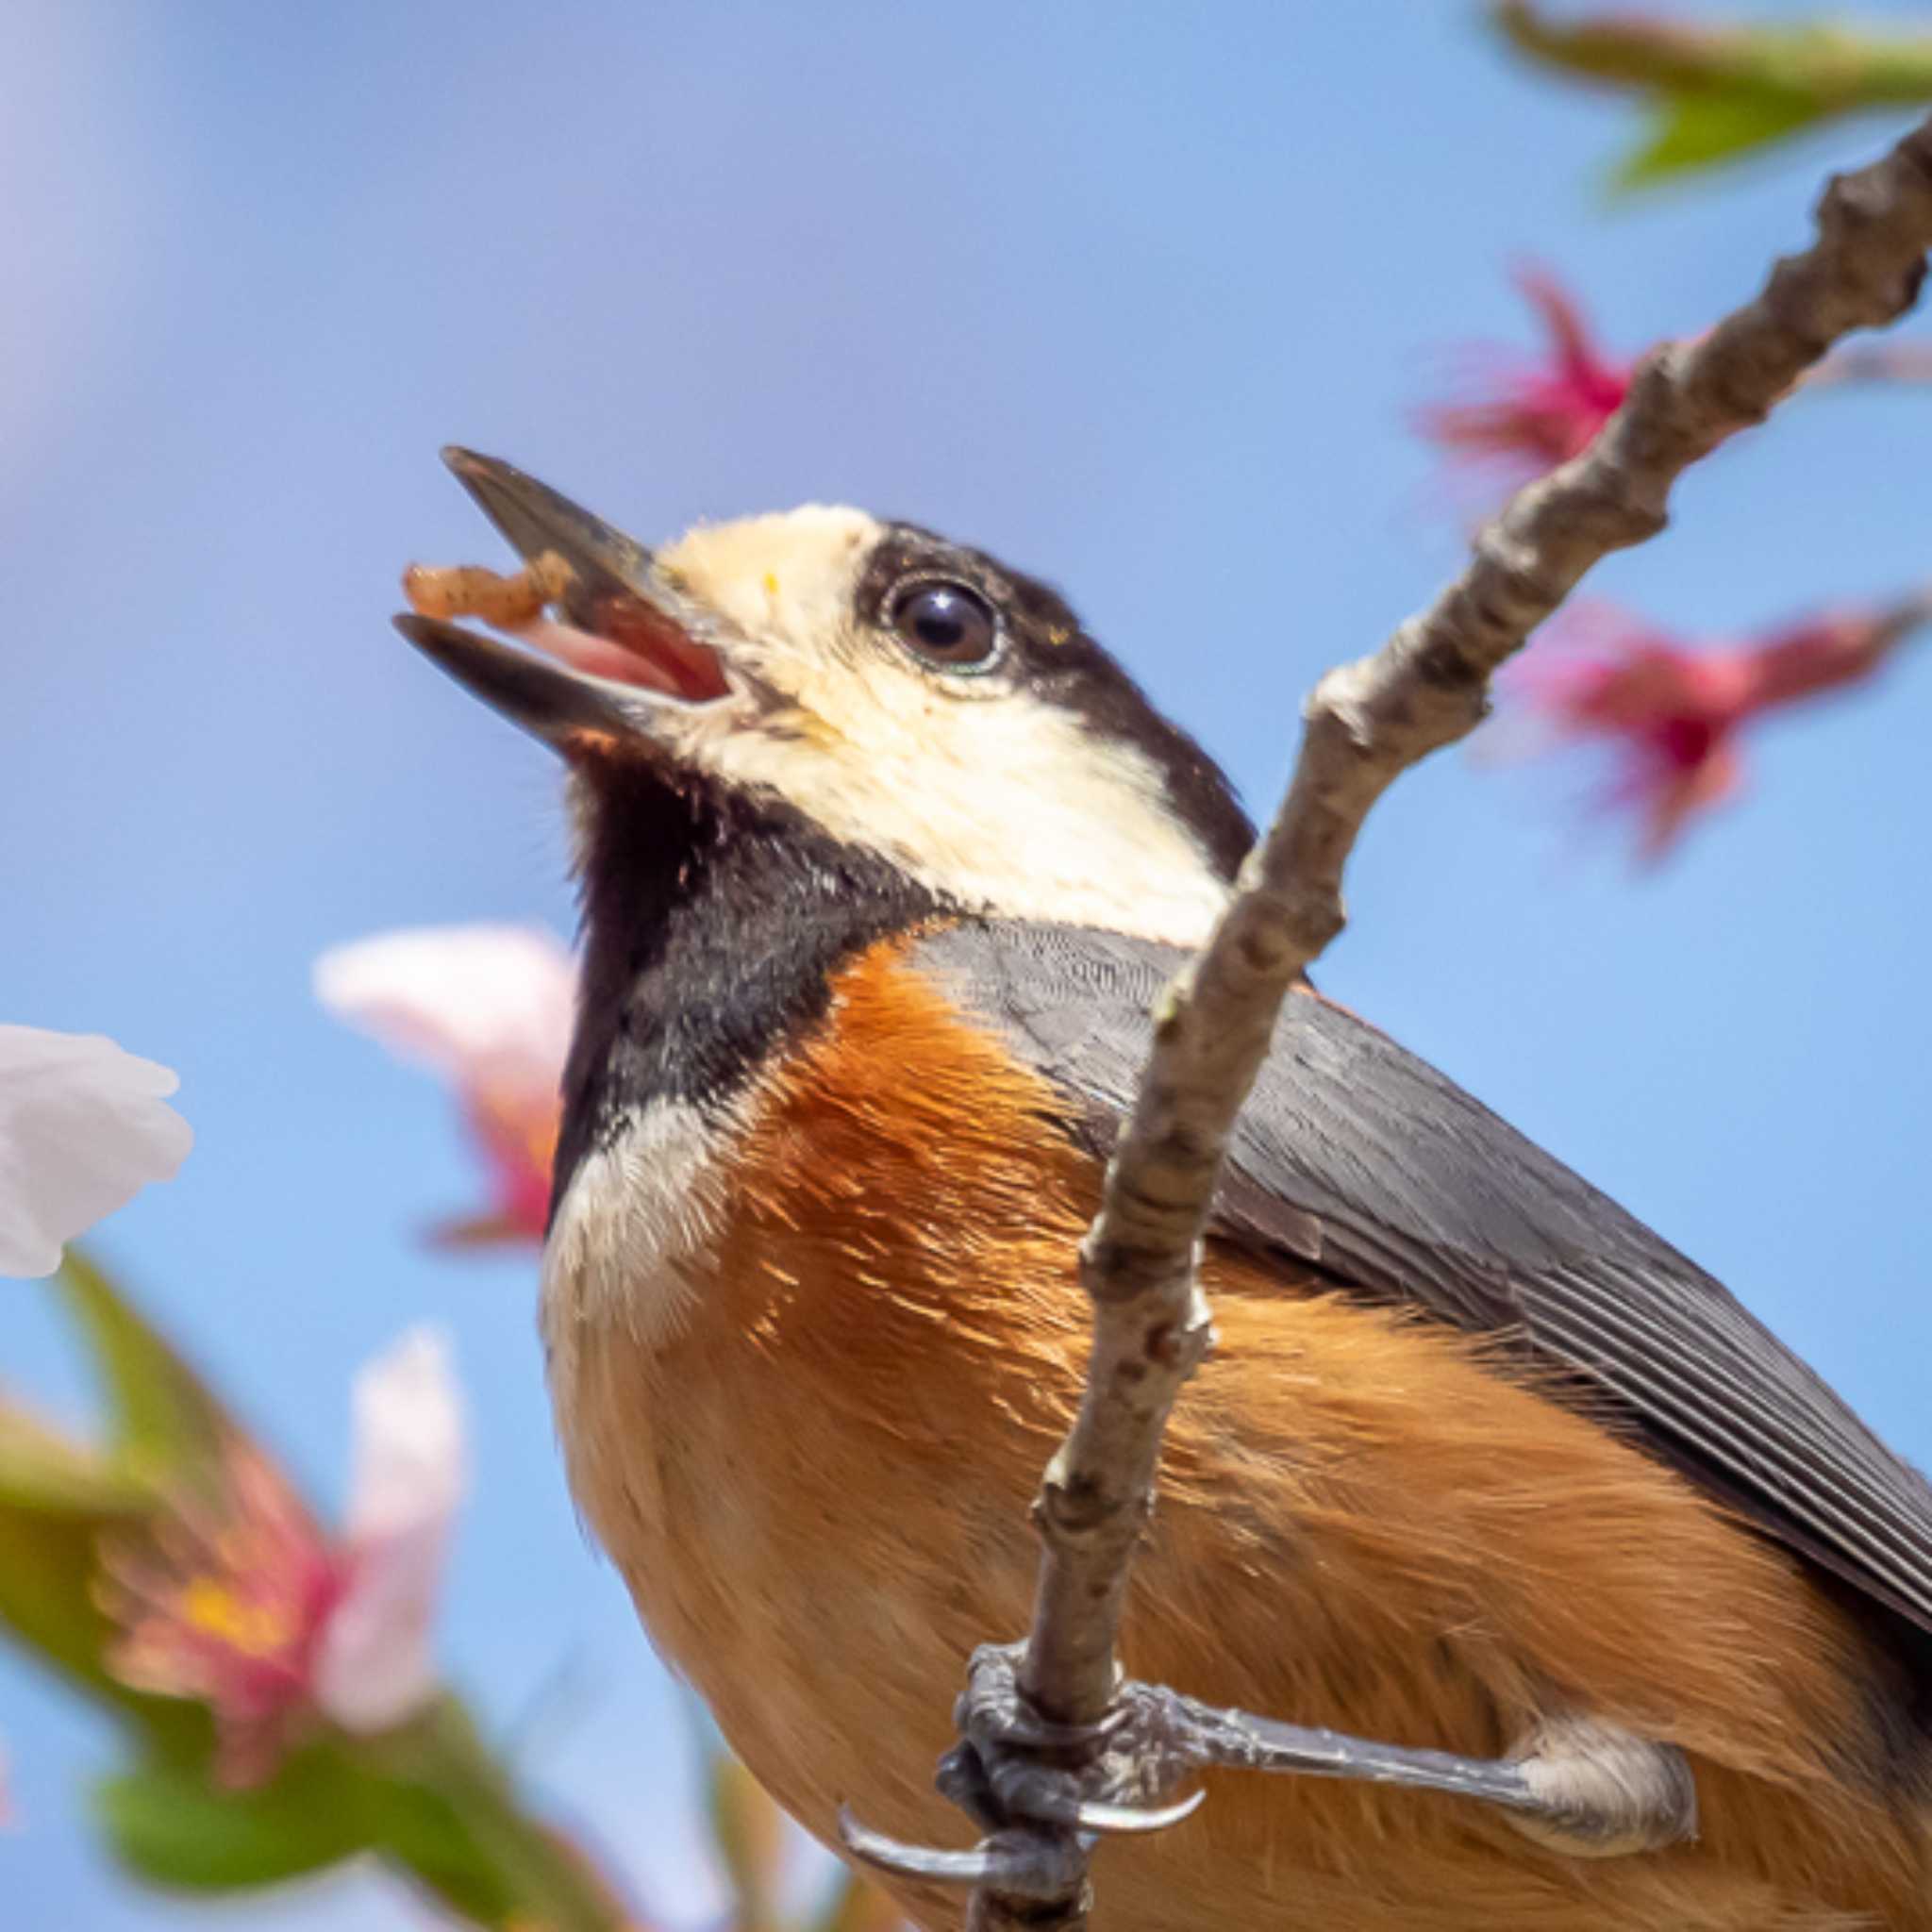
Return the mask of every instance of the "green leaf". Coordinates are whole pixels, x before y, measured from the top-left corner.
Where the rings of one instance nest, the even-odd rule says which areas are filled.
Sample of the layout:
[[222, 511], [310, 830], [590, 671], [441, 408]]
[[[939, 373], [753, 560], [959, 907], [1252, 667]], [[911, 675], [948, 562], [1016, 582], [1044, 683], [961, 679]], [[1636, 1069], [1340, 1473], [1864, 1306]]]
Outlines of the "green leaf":
[[1765, 88], [1739, 88], [1725, 91], [1669, 93], [1658, 96], [1645, 142], [1617, 168], [1612, 186], [1624, 190], [1648, 187], [1665, 179], [1732, 159], [1784, 138], [1804, 127], [1830, 118], [1831, 108], [1814, 97]]
[[1516, 51], [1541, 66], [1591, 82], [1649, 94], [1762, 89], [1816, 100], [1824, 111], [1845, 113], [1881, 106], [1914, 105], [1932, 97], [1932, 35], [1922, 26], [1894, 32], [1842, 23], [1828, 17], [1809, 21], [1720, 24], [1616, 6], [1580, 13], [1567, 6], [1546, 11], [1533, 0], [1491, 0], [1491, 24]]
[[233, 1429], [225, 1411], [202, 1380], [95, 1265], [69, 1247], [57, 1286], [82, 1329], [110, 1401], [114, 1449], [132, 1472], [154, 1480], [190, 1476], [210, 1466], [219, 1454], [223, 1436]]
[[537, 1925], [567, 1932], [618, 1932], [623, 1915], [602, 1899], [591, 1873], [574, 1868], [559, 1841], [516, 1804], [499, 1770], [476, 1757], [474, 1732], [452, 1707], [401, 1732], [365, 1739], [330, 1732], [290, 1755], [268, 1784], [241, 1791], [215, 1785], [206, 1765], [151, 1760], [97, 1787], [94, 1808], [112, 1849], [128, 1870], [156, 1886], [202, 1892], [237, 1891], [288, 1882], [361, 1854], [375, 1854], [408, 1874], [463, 1921], [499, 1932]]
[[231, 1790], [213, 1785], [205, 1774], [156, 1761], [102, 1781], [93, 1794], [97, 1818], [115, 1854], [135, 1874], [162, 1887], [201, 1891], [234, 1890], [279, 1883], [321, 1870], [368, 1847], [362, 1791], [353, 1769], [331, 1747], [322, 1746], [290, 1757], [272, 1782], [252, 1790]]
[[140, 1520], [135, 1512], [110, 1509], [54, 1508], [0, 1501], [0, 1624], [38, 1661], [66, 1676], [76, 1687], [140, 1731], [149, 1751], [176, 1762], [201, 1763], [211, 1754], [212, 1727], [207, 1711], [197, 1703], [144, 1695], [123, 1686], [106, 1668], [104, 1654], [117, 1633], [95, 1601], [99, 1538], [129, 1528]]
[[476, 1820], [465, 1790], [443, 1789], [444, 1781], [433, 1774], [428, 1777], [385, 1776], [372, 1807], [375, 1841], [387, 1857], [465, 1918], [480, 1925], [508, 1928], [520, 1922], [539, 1923], [515, 1878], [514, 1857], [505, 1857], [514, 1835], [529, 1830], [528, 1823], [512, 1812], [503, 1819]]
[[49, 1425], [25, 1407], [0, 1398], [0, 1502], [24, 1507], [89, 1515], [139, 1510], [149, 1501], [147, 1491], [89, 1448]]
[[1932, 35], [1922, 28], [1890, 33], [1831, 20], [1720, 25], [1615, 6], [1579, 12], [1568, 7], [1547, 10], [1531, 0], [1492, 0], [1489, 17], [1507, 42], [1533, 63], [1596, 87], [1609, 86], [1637, 95], [1650, 111], [1650, 137], [1617, 171], [1613, 185], [1627, 190], [1721, 163], [1785, 139], [1799, 129], [1852, 114], [1932, 101]]
[[[374, 1853], [405, 1871], [466, 1922], [487, 1927], [595, 1925], [597, 1932], [614, 1932], [619, 1921], [558, 1913], [548, 1864], [557, 1854], [541, 1826], [511, 1806], [475, 1805], [474, 1767], [450, 1763], [435, 1747], [421, 1760], [396, 1738], [361, 1740], [331, 1733], [290, 1756], [268, 1784], [242, 1791], [221, 1788], [203, 1771], [153, 1762], [103, 1782], [94, 1794], [99, 1821], [116, 1855], [137, 1876], [171, 1890], [213, 1892], [249, 1890], [313, 1874], [356, 1855]], [[527, 1869], [533, 1857], [547, 1867], [537, 1874]]]
[[151, 1489], [16, 1404], [0, 1402], [0, 1627], [35, 1659], [141, 1732], [149, 1750], [176, 1762], [202, 1763], [212, 1750], [212, 1724], [200, 1705], [135, 1692], [112, 1675], [105, 1656], [118, 1633], [96, 1599], [103, 1538], [134, 1533], [156, 1504]]
[[545, 1932], [621, 1932], [630, 1922], [621, 1902], [584, 1853], [523, 1806], [508, 1768], [492, 1755], [459, 1701], [445, 1695], [407, 1724], [390, 1732], [345, 1741], [359, 1768], [382, 1789], [369, 1801], [372, 1840], [377, 1849], [475, 1924], [498, 1928], [542, 1926]]
[[0, 1507], [0, 1622], [44, 1660], [97, 1688], [110, 1685], [100, 1660], [110, 1628], [93, 1600], [97, 1535], [109, 1520], [75, 1511], [58, 1513], [42, 1509]]

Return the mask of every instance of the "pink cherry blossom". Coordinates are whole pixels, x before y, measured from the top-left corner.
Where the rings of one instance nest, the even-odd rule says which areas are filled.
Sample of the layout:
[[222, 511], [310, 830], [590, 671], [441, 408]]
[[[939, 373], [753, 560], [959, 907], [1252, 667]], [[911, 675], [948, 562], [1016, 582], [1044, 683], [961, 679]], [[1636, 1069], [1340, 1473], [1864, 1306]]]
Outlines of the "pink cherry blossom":
[[108, 1650], [108, 1667], [132, 1689], [207, 1702], [217, 1723], [217, 1775], [237, 1788], [262, 1782], [306, 1726], [324, 1720], [356, 1734], [392, 1729], [423, 1708], [438, 1691], [428, 1641], [443, 1552], [464, 1478], [460, 1405], [442, 1341], [417, 1329], [359, 1373], [354, 1395], [354, 1469], [342, 1536], [328, 1538], [283, 1475], [254, 1442], [235, 1431], [225, 1441], [218, 1466], [185, 1482], [149, 1523], [106, 1550], [101, 1599], [120, 1633]]
[[[1420, 432], [1465, 468], [1491, 470], [1510, 485], [1525, 484], [1583, 452], [1623, 404], [1641, 358], [1611, 357], [1597, 343], [1576, 298], [1547, 270], [1528, 265], [1516, 269], [1513, 279], [1542, 327], [1544, 341], [1535, 354], [1483, 344], [1465, 349], [1463, 393], [1416, 408], [1412, 421]], [[1811, 389], [1843, 388], [1875, 382], [1921, 384], [1932, 379], [1932, 353], [1914, 343], [1859, 343], [1835, 351], [1801, 379]]]
[[173, 1177], [192, 1145], [192, 1133], [187, 1123], [164, 1102], [180, 1084], [173, 1070], [125, 1052], [102, 1035], [77, 1035], [0, 1024], [0, 1275], [43, 1276], [59, 1267], [63, 1244], [123, 1205], [148, 1182]]
[[1515, 481], [1526, 481], [1581, 453], [1616, 410], [1627, 391], [1634, 363], [1609, 358], [1596, 345], [1576, 302], [1547, 271], [1525, 267], [1515, 274], [1517, 285], [1541, 322], [1547, 339], [1539, 356], [1480, 351], [1468, 394], [1458, 400], [1427, 405], [1415, 413], [1421, 432], [1457, 458], [1500, 469]]
[[1757, 716], [1859, 681], [1876, 671], [1904, 638], [1932, 617], [1932, 595], [1882, 608], [1827, 613], [1772, 630], [1757, 639], [1695, 649], [1639, 619], [1604, 605], [1580, 607], [1520, 663], [1507, 684], [1563, 741], [1595, 741], [1612, 747], [1616, 765], [1601, 802], [1635, 812], [1640, 822], [1640, 857], [1654, 861], [1672, 848], [1692, 820], [1736, 794], [1744, 774], [1739, 740]]
[[433, 1614], [449, 1530], [466, 1480], [462, 1423], [444, 1343], [434, 1332], [419, 1328], [359, 1373], [353, 1392], [355, 1461], [343, 1526], [341, 1594], [325, 1626], [316, 1662], [315, 1693], [323, 1709], [347, 1730], [366, 1733], [391, 1728], [425, 1703], [436, 1684], [431, 1650]]
[[218, 1774], [239, 1788], [270, 1776], [308, 1698], [317, 1641], [342, 1591], [339, 1566], [325, 1536], [279, 1471], [246, 1439], [234, 1435], [224, 1443], [220, 1466], [207, 1485], [184, 1486], [143, 1533], [105, 1550], [102, 1604], [123, 1633], [108, 1651], [108, 1667], [130, 1688], [163, 1695], [201, 1699], [211, 1707], [218, 1729]]
[[549, 932], [526, 926], [478, 924], [398, 930], [336, 948], [316, 963], [315, 989], [325, 1008], [405, 1058], [427, 1066], [450, 1083], [489, 1173], [491, 1202], [483, 1211], [443, 1228], [443, 1238], [460, 1241], [535, 1241], [544, 1232], [560, 1108], [559, 1086], [573, 1022], [576, 973], [568, 950]]

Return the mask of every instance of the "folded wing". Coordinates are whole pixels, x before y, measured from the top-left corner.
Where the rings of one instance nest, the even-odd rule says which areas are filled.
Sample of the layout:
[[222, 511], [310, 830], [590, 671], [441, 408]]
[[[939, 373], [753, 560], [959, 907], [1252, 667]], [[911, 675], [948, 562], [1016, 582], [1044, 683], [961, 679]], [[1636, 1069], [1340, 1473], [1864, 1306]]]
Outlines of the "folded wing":
[[[1459, 1329], [1495, 1334], [1560, 1375], [1591, 1407], [1785, 1542], [1917, 1626], [1932, 1632], [1932, 1485], [1875, 1438], [1828, 1387], [1704, 1272], [1441, 1074], [1365, 1023], [1310, 992], [1290, 997], [1241, 1124], [1215, 1207], [1212, 1233], [1240, 1245], [1315, 1263], [1342, 1289], [1382, 1301], [1415, 1304]], [[1069, 1131], [1108, 1154], [1151, 1044], [1150, 1007], [1184, 957], [1166, 945], [1088, 929], [1006, 922], [968, 922], [921, 940], [912, 959], [1067, 1096]]]

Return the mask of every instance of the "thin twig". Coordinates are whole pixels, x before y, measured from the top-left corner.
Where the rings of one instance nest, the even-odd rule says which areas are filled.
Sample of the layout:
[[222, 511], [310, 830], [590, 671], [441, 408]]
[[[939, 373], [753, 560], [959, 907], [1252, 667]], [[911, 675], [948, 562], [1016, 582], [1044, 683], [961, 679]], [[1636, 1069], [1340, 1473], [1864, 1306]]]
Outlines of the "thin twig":
[[[1281, 999], [1344, 925], [1341, 872], [1369, 809], [1397, 774], [1468, 733], [1486, 714], [1490, 677], [1601, 558], [1659, 533], [1674, 479], [1728, 437], [1757, 423], [1842, 334], [1892, 322], [1916, 299], [1932, 237], [1932, 121], [1925, 122], [1874, 165], [1831, 181], [1819, 206], [1814, 244], [1777, 264], [1758, 296], [1692, 342], [1665, 344], [1642, 361], [1624, 405], [1585, 454], [1519, 492], [1475, 541], [1469, 564], [1427, 610], [1407, 620], [1374, 656], [1329, 671], [1307, 700], [1299, 759], [1279, 815], [1242, 870], [1240, 889], [1205, 948], [1162, 999], [1152, 1056], [1080, 1259], [1096, 1319], [1087, 1386], [1074, 1428], [1049, 1466], [1034, 1508], [1044, 1550], [1022, 1686], [1041, 1714], [1060, 1724], [1097, 1724], [1116, 1693], [1115, 1646], [1131, 1560], [1151, 1509], [1162, 1432], [1174, 1398], [1212, 1339], [1194, 1263], [1235, 1118], [1268, 1051]], [[975, 1892], [974, 1923], [1079, 1925], [1088, 1907], [1084, 1878], [1052, 1906]]]

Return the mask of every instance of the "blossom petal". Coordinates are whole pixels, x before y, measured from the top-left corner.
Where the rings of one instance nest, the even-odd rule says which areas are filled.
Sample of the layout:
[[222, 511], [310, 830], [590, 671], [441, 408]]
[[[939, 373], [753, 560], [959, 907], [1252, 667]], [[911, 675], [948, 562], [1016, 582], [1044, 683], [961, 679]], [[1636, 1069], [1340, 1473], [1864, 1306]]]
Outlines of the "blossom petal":
[[338, 1558], [290, 1482], [258, 1444], [232, 1431], [223, 1441], [214, 1477], [175, 1485], [158, 1512], [102, 1541], [97, 1599], [118, 1631], [104, 1654], [108, 1669], [125, 1684], [155, 1695], [200, 1700], [208, 1706], [216, 1724], [216, 1780], [231, 1789], [249, 1789], [270, 1777], [307, 1713], [315, 1650], [344, 1583]]
[[174, 1176], [192, 1145], [192, 1129], [164, 1100], [179, 1087], [176, 1074], [158, 1063], [131, 1055], [103, 1036], [68, 1034], [18, 1025], [0, 1025], [0, 1274], [43, 1276], [58, 1267], [63, 1244], [129, 1200], [144, 1184]]
[[400, 929], [334, 948], [319, 959], [314, 970], [315, 993], [326, 1009], [405, 1058], [420, 1061], [466, 1089], [487, 1074], [494, 1085], [520, 1069], [545, 1093], [554, 1093], [569, 1044], [576, 974], [569, 950], [552, 934], [535, 926], [484, 924]]
[[328, 1009], [401, 1055], [430, 1066], [451, 1083], [490, 1174], [491, 1199], [486, 1211], [463, 1217], [463, 1225], [492, 1225], [508, 1239], [534, 1242], [544, 1234], [560, 1110], [559, 1088], [574, 1019], [576, 974], [571, 955], [558, 940], [540, 927], [487, 925], [401, 930], [334, 949], [316, 963], [316, 994]]
[[1536, 311], [1546, 340], [1536, 355], [1491, 355], [1460, 397], [1423, 407], [1414, 419], [1423, 433], [1455, 457], [1499, 467], [1524, 481], [1580, 453], [1615, 411], [1626, 393], [1634, 365], [1608, 358], [1594, 342], [1578, 304], [1548, 272], [1526, 266], [1515, 274], [1519, 289]]
[[354, 1392], [354, 1463], [341, 1552], [347, 1581], [324, 1631], [316, 1663], [313, 1691], [318, 1705], [343, 1728], [361, 1733], [385, 1730], [404, 1722], [433, 1697], [439, 1685], [430, 1649], [435, 1603], [451, 1523], [466, 1479], [461, 1407], [446, 1340], [436, 1331], [418, 1327], [358, 1374]]

